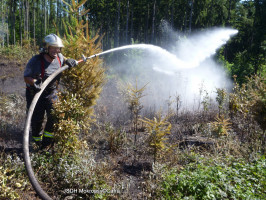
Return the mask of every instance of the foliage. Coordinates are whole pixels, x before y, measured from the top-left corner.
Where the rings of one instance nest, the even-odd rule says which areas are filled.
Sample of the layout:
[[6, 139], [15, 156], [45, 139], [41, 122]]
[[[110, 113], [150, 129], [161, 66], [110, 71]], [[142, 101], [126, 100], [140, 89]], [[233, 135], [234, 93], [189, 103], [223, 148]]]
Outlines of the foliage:
[[265, 77], [261, 77], [256, 75], [254, 76], [249, 78], [248, 81], [247, 87], [248, 87], [247, 92], [249, 92], [250, 96], [250, 109], [254, 118], [260, 126], [264, 132], [266, 129], [266, 81]]
[[144, 97], [143, 91], [144, 92], [146, 88], [146, 86], [147, 84], [140, 88], [138, 86], [137, 81], [136, 79], [136, 83], [135, 87], [133, 86], [129, 83], [127, 84], [126, 88], [124, 88], [122, 92], [125, 98], [128, 105], [128, 109], [130, 110], [131, 114], [131, 118], [133, 126], [133, 131], [135, 135], [135, 140], [134, 144], [136, 145], [136, 136], [138, 132], [138, 125], [140, 117], [140, 114], [141, 110], [143, 107], [141, 104], [141, 98]]
[[120, 128], [121, 129], [117, 130], [109, 123], [108, 122], [105, 126], [105, 131], [108, 135], [108, 140], [110, 151], [113, 153], [115, 153], [125, 145], [126, 140], [125, 131]]
[[9, 60], [13, 60], [18, 62], [19, 63], [23, 63], [23, 64], [27, 62], [32, 56], [36, 54], [37, 50], [36, 51], [37, 47], [34, 47], [29, 44], [24, 44], [23, 46], [15, 45], [10, 45], [6, 47], [0, 47], [0, 51], [1, 57]]
[[225, 116], [223, 115], [219, 116], [218, 115], [215, 119], [215, 120], [212, 124], [212, 128], [214, 132], [217, 136], [228, 136], [230, 128], [231, 122], [230, 124], [229, 119], [225, 119]]
[[215, 163], [207, 163], [200, 161], [197, 163], [192, 163], [185, 167], [182, 171], [178, 170], [173, 170], [165, 176], [164, 180], [161, 185], [160, 196], [162, 195], [163, 199], [265, 199], [266, 195], [266, 162], [265, 157], [261, 157], [261, 158], [250, 163], [246, 163], [240, 160], [236, 160], [228, 165]]
[[266, 82], [264, 77], [261, 77], [256, 75], [249, 78], [247, 78], [247, 83], [240, 86], [237, 82], [235, 85], [233, 89], [233, 93], [230, 94], [229, 107], [229, 109], [232, 115], [233, 114], [239, 113], [244, 116], [242, 117], [246, 117], [249, 115], [253, 116], [253, 117], [261, 127], [264, 132], [266, 128], [265, 126], [266, 122], [266, 112], [265, 114], [266, 106]]
[[167, 121], [167, 117], [163, 118], [162, 117], [160, 113], [158, 119], [155, 116], [153, 120], [151, 120], [146, 118], [142, 120], [143, 122], [147, 124], [146, 127], [146, 132], [147, 132], [149, 136], [147, 140], [150, 147], [153, 149], [154, 163], [156, 162], [156, 158], [160, 150], [164, 149], [165, 147], [165, 140], [167, 140], [166, 136], [170, 134], [171, 126], [172, 125], [168, 122]]
[[[96, 162], [92, 153], [89, 152], [85, 149], [81, 149], [74, 155], [61, 154], [60, 152], [53, 154], [49, 152], [44, 152], [41, 154], [34, 154], [32, 158], [32, 164], [40, 180], [41, 180], [54, 189], [49, 192], [50, 196], [55, 195], [59, 198], [62, 199], [72, 194], [68, 189], [74, 188], [78, 190], [80, 189], [89, 190], [95, 190], [99, 188], [108, 189], [110, 188], [106, 184], [105, 177], [105, 173], [109, 173], [109, 170], [104, 162]], [[79, 198], [98, 199], [96, 194], [85, 192], [83, 193], [79, 193]], [[107, 194], [101, 194], [102, 199], [106, 199]]]
[[224, 110], [224, 106], [226, 99], [227, 94], [225, 90], [226, 89], [222, 89], [218, 88], [216, 90], [217, 95], [216, 100], [218, 104], [219, 112], [219, 116], [221, 115]]
[[[92, 122], [93, 108], [100, 93], [104, 82], [104, 71], [101, 65], [101, 61], [98, 57], [82, 63], [69, 71], [65, 71], [61, 80], [64, 89], [59, 96], [59, 101], [56, 102], [54, 115], [55, 113], [58, 122], [56, 125], [56, 138], [61, 149], [70, 151], [77, 150], [81, 143], [78, 138], [81, 130], [87, 130]], [[70, 27], [66, 34], [64, 42], [64, 56], [77, 59], [83, 54], [88, 55], [95, 54], [100, 52], [100, 42], [95, 43], [97, 39], [100, 41], [98, 34], [94, 38], [90, 39], [88, 28], [88, 24], [79, 18], [86, 14], [88, 11], [81, 10], [79, 9], [85, 1], [76, 4], [73, 0], [73, 5], [68, 5], [71, 13], [71, 24], [67, 23], [68, 27]]]
[[[9, 184], [11, 182], [13, 175], [8, 175], [9, 173], [9, 169], [3, 169], [2, 165], [1, 167], [0, 165], [0, 192], [1, 190], [0, 197], [2, 199], [15, 199], [19, 198], [19, 195], [10, 187], [6, 185]], [[16, 183], [16, 184], [19, 188], [20, 184], [20, 183]]]
[[205, 91], [205, 96], [204, 94], [203, 99], [201, 103], [203, 105], [203, 109], [206, 113], [209, 109], [210, 103], [210, 98], [208, 93], [205, 89], [204, 93]]
[[55, 106], [54, 107], [53, 114], [58, 117], [57, 118], [58, 123], [55, 124], [55, 139], [60, 151], [63, 153], [64, 152], [76, 152], [78, 151], [80, 147], [80, 143], [78, 137], [80, 130], [81, 129], [83, 125], [83, 121], [82, 120], [84, 117], [85, 111], [84, 113], [83, 107], [77, 95], [75, 94], [70, 94], [67, 92], [63, 93], [59, 93], [59, 99], [61, 99], [61, 101], [56, 102]]
[[5, 155], [1, 153], [0, 158], [0, 199], [8, 199], [12, 200], [21, 198], [20, 197], [20, 191], [24, 191], [29, 189], [27, 185], [28, 185], [28, 182], [29, 181], [25, 180], [25, 171], [23, 167], [23, 163], [17, 155], [12, 156], [12, 157], [9, 155]]

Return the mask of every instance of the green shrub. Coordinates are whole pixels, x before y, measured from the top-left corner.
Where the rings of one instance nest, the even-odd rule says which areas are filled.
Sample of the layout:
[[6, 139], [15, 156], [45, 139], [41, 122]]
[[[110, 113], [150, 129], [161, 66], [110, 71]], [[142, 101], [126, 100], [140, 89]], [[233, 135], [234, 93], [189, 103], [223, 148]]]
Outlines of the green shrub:
[[235, 161], [228, 165], [222, 163], [218, 164], [207, 164], [202, 162], [189, 164], [184, 170], [180, 171], [174, 170], [167, 175], [162, 183], [160, 192], [164, 199], [266, 199], [266, 161], [264, 157], [250, 163], [246, 163], [241, 161]]
[[21, 199], [20, 197], [23, 192], [29, 190], [29, 184], [27, 180], [25, 180], [25, 176], [26, 174], [24, 166], [21, 159], [15, 154], [13, 156], [2, 153], [0, 155], [0, 199], [6, 200]]
[[159, 116], [157, 119], [155, 116], [153, 120], [146, 118], [142, 120], [146, 125], [146, 129], [145, 132], [149, 135], [147, 141], [149, 145], [150, 148], [152, 149], [154, 158], [154, 164], [156, 161], [156, 159], [159, 152], [165, 148], [165, 140], [167, 140], [167, 137], [165, 137], [171, 133], [171, 123], [167, 122], [168, 118], [166, 117], [163, 118], [161, 114], [159, 112]]
[[13, 60], [20, 63], [26, 63], [31, 57], [37, 53], [38, 46], [35, 47], [29, 43], [23, 43], [23, 45], [22, 46], [16, 45], [10, 45], [6, 47], [0, 47], [0, 51], [1, 57], [5, 58], [6, 59]]
[[[19, 196], [9, 185], [13, 177], [13, 175], [9, 175], [9, 169], [4, 169], [1, 165], [0, 168], [0, 198], [3, 199], [15, 199], [19, 198]], [[16, 183], [17, 186], [20, 186], [20, 183]]]

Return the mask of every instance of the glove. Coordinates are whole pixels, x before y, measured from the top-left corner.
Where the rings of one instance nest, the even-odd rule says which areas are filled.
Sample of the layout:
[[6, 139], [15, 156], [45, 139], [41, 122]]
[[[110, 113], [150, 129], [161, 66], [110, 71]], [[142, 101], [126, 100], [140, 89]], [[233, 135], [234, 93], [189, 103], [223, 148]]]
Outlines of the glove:
[[36, 91], [36, 93], [39, 92], [41, 89], [41, 80], [39, 79], [36, 80], [38, 81], [35, 81], [32, 87], [35, 93]]
[[65, 63], [65, 64], [69, 66], [70, 70], [73, 66], [74, 68], [77, 64], [77, 61], [73, 59], [69, 58], [71, 59], [67, 59]]
[[40, 91], [41, 89], [40, 85], [35, 83], [34, 82], [33, 89], [35, 93], [36, 91], [36, 93]]

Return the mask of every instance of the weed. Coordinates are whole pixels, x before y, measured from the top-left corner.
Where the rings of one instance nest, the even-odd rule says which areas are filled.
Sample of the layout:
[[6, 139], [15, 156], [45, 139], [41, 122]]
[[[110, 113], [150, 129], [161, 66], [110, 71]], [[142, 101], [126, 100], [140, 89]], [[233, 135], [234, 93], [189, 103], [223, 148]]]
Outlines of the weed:
[[207, 111], [208, 113], [210, 102], [210, 98], [208, 92], [205, 90], [204, 89], [205, 95], [204, 94], [203, 98], [202, 102], [201, 102], [203, 106], [203, 110], [206, 116]]
[[22, 162], [20, 158], [15, 154], [11, 156], [12, 155], [6, 155], [2, 153], [0, 155], [0, 185], [0, 199], [12, 199], [10, 200], [16, 199], [20, 199], [23, 192], [24, 191], [28, 191], [29, 189], [28, 184], [29, 184], [25, 177], [26, 176], [24, 167]]
[[[242, 140], [247, 140], [250, 144], [250, 148], [258, 149], [257, 147], [258, 143], [261, 151], [265, 151], [266, 137], [265, 133], [266, 125], [265, 127], [266, 121], [266, 112], [265, 114], [266, 106], [266, 83], [265, 78], [256, 75], [249, 78], [247, 84], [240, 85], [236, 83], [233, 89], [233, 93], [230, 94], [229, 103], [229, 107], [230, 115], [233, 120], [233, 123], [239, 128], [242, 135]], [[260, 126], [261, 130], [257, 129], [256, 122]]]
[[230, 124], [229, 119], [227, 119], [223, 116], [225, 115], [220, 115], [222, 116], [218, 116], [215, 118], [215, 122], [212, 123], [213, 128], [213, 132], [218, 136], [228, 136], [229, 134], [230, 127], [231, 123]]
[[38, 49], [38, 47], [36, 46], [34, 46], [29, 43], [23, 43], [23, 45], [22, 46], [18, 45], [11, 45], [3, 47], [0, 47], [0, 54], [6, 59], [11, 60], [15, 60], [19, 63], [26, 63], [31, 57], [37, 53]]
[[105, 131], [106, 131], [108, 135], [108, 139], [109, 147], [111, 152], [114, 153], [118, 152], [119, 148], [120, 150], [126, 142], [126, 134], [124, 130], [120, 128], [121, 129], [117, 130], [109, 123], [108, 122], [105, 126]]
[[265, 193], [266, 169], [265, 171], [266, 161], [264, 157], [261, 158], [251, 163], [245, 163], [240, 160], [235, 160], [228, 164], [206, 163], [204, 159], [199, 160], [199, 163], [193, 163], [185, 167], [182, 171], [178, 170], [174, 170], [166, 175], [166, 177], [161, 184], [161, 189], [157, 192], [165, 199], [265, 199], [266, 195]]
[[226, 99], [227, 94], [225, 89], [222, 89], [216, 88], [216, 94], [217, 92], [216, 100], [218, 104], [219, 112], [219, 118], [223, 112], [224, 114], [224, 107]]
[[182, 103], [180, 95], [177, 94], [175, 97], [176, 107], [176, 114], [177, 118], [179, 115], [179, 111], [181, 107]]

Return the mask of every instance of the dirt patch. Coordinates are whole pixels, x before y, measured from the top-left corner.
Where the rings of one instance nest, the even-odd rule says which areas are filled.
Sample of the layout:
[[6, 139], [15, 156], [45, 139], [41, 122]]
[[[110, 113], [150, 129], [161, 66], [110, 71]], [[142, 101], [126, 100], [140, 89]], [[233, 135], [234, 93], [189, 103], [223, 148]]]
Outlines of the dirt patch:
[[15, 61], [9, 60], [0, 59], [0, 92], [6, 93], [9, 94], [15, 93], [17, 94], [24, 95], [25, 91], [25, 84], [23, 78], [23, 74], [26, 63], [24, 63], [22, 64]]

